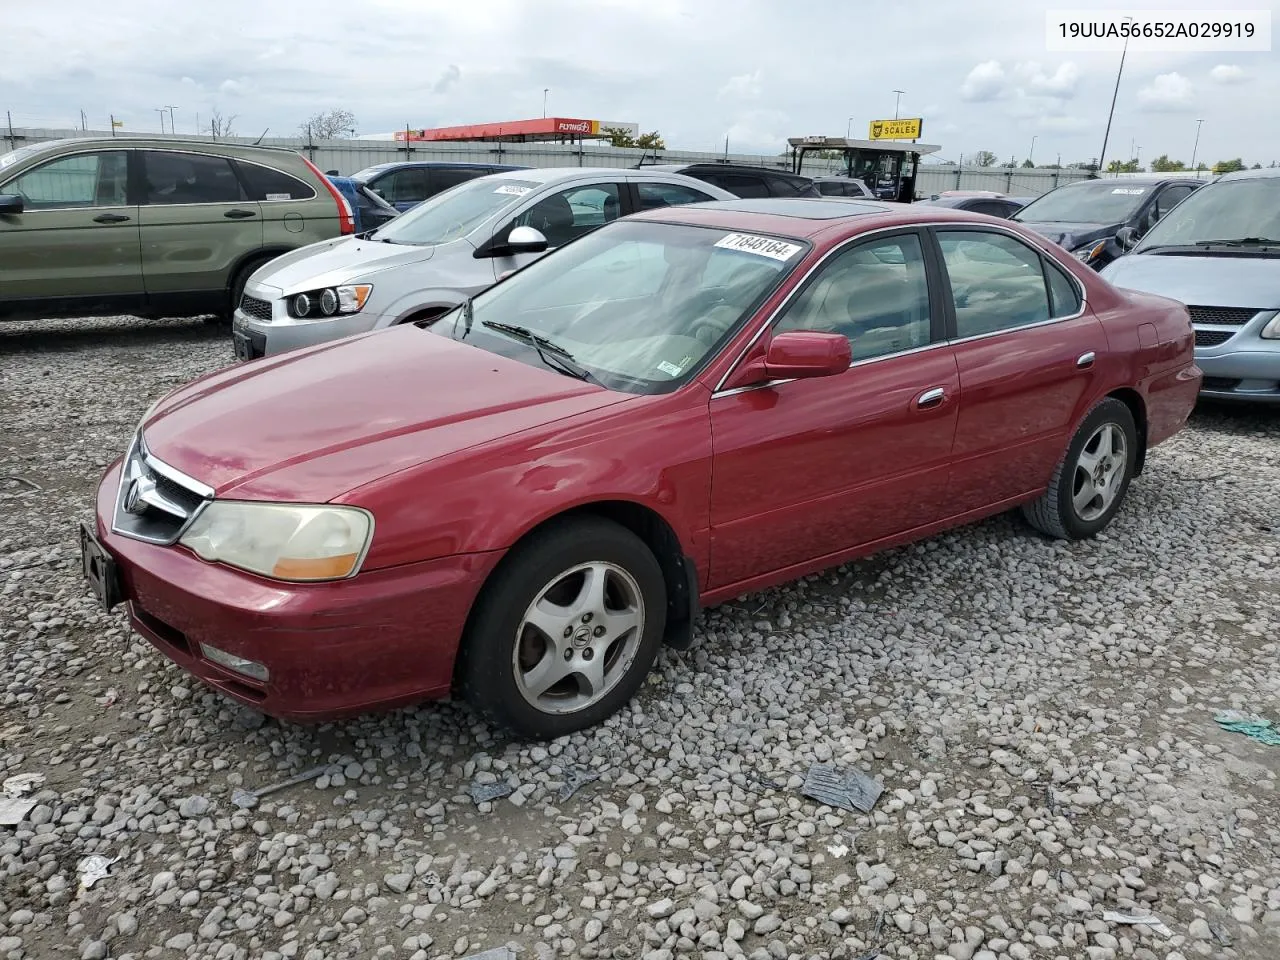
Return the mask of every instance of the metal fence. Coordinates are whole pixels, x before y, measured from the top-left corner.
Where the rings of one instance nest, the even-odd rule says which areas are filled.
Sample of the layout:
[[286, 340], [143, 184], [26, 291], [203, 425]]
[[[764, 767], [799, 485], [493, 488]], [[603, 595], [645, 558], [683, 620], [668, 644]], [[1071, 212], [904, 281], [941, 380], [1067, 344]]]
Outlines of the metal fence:
[[[307, 156], [323, 170], [348, 175], [374, 164], [407, 160], [421, 160], [502, 163], [534, 167], [580, 166], [627, 168], [643, 161], [677, 163], [725, 161], [790, 170], [790, 154], [760, 155], [668, 150], [655, 151], [590, 144], [461, 142], [457, 143], [403, 143], [387, 140], [340, 140], [314, 141], [293, 137], [261, 139], [261, 145], [290, 148]], [[962, 167], [924, 162], [919, 167], [916, 190], [920, 197], [955, 189], [996, 191], [1018, 196], [1037, 196], [1062, 184], [1090, 176], [1086, 171], [1075, 169], [1043, 169]], [[7, 130], [0, 130], [0, 145], [17, 146], [54, 139], [110, 135], [88, 131], [15, 128], [10, 138]], [[812, 176], [843, 170], [839, 160], [824, 160], [806, 157], [804, 172]], [[229, 137], [218, 141], [245, 144], [260, 142], [251, 137]], [[207, 137], [180, 137], [185, 140], [213, 140]], [[128, 135], [118, 135], [115, 139], [127, 143]]]

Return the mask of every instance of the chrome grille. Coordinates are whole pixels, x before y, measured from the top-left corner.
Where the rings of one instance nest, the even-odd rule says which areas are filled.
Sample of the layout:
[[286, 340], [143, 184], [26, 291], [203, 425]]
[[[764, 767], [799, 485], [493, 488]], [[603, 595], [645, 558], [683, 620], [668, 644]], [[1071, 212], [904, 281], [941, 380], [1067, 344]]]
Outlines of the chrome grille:
[[251, 318], [265, 322], [270, 322], [272, 315], [271, 303], [248, 295], [242, 295], [240, 306], [241, 311]]
[[1195, 346], [1206, 347], [1219, 345], [1229, 340], [1236, 334], [1237, 330], [1195, 330]]
[[114, 532], [139, 540], [161, 544], [170, 544], [178, 539], [207, 502], [212, 498], [213, 490], [158, 460], [147, 451], [143, 437], [140, 431], [135, 437], [123, 461], [112, 524]]
[[1254, 308], [1236, 308], [1205, 306], [1188, 306], [1192, 322], [1197, 324], [1238, 326], [1246, 323], [1260, 311]]

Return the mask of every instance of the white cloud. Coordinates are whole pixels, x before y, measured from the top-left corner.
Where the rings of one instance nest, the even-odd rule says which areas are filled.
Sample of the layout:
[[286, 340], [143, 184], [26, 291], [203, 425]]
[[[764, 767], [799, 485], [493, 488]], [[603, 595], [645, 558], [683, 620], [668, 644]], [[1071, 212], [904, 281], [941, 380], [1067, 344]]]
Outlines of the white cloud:
[[1155, 112], [1166, 112], [1183, 110], [1191, 107], [1193, 100], [1193, 87], [1190, 80], [1177, 72], [1157, 75], [1149, 84], [1138, 91], [1137, 100], [1144, 110]]
[[240, 96], [245, 92], [246, 88], [244, 84], [234, 79], [225, 79], [219, 86], [219, 92], [224, 95], [229, 96]]
[[720, 87], [718, 94], [720, 98], [745, 99], [758, 99], [762, 92], [761, 70], [757, 69], [751, 73], [738, 75], [729, 78], [727, 82]]
[[1074, 98], [1080, 77], [1079, 68], [1072, 62], [1068, 61], [1059, 65], [1052, 74], [1046, 74], [1038, 62], [1028, 62], [1019, 64], [1015, 71], [1022, 84], [1022, 88], [1027, 95], [1061, 99]]
[[989, 60], [974, 66], [960, 86], [960, 95], [963, 100], [974, 102], [988, 101], [996, 99], [1003, 93], [1006, 82], [1004, 70], [997, 60]]
[[1225, 85], [1242, 83], [1248, 80], [1249, 76], [1240, 66], [1222, 64], [1214, 67], [1210, 72], [1209, 76], [1214, 82]]

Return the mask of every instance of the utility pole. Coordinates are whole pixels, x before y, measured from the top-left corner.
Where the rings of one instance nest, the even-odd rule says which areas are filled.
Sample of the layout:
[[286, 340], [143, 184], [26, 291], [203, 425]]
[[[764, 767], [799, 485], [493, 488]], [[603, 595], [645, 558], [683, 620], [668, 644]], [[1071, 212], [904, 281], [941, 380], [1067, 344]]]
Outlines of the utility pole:
[[899, 111], [900, 97], [905, 91], [895, 89], [895, 90], [890, 91], [895, 93], [895, 109], [894, 118], [895, 120], [899, 118]]
[[1191, 163], [1192, 170], [1196, 171], [1197, 180], [1199, 178], [1199, 172], [1196, 163], [1201, 126], [1204, 119], [1196, 119], [1197, 128]]
[[6, 114], [9, 146], [11, 150], [16, 148], [16, 141], [13, 129], [11, 114], [7, 109]]
[[87, 129], [87, 119], [85, 113], [83, 109], [80, 110], [81, 126], [81, 131], [86, 133]]
[[114, 138], [116, 135], [115, 131], [116, 129], [116, 122], [114, 118], [114, 114], [110, 114], [109, 117], [110, 122], [111, 136]]
[[[1102, 173], [1102, 166], [1105, 161], [1105, 155], [1120, 83], [1127, 49], [1128, 37], [1126, 37], [1124, 43], [1116, 80], [1102, 147], [1095, 171], [1095, 175]], [[1125, 22], [1131, 21], [1133, 17], [1124, 17]]]
[[1028, 160], [1031, 160], [1033, 162], [1034, 149], [1037, 138], [1037, 135], [1033, 135], [1030, 150], [1028, 156]]
[[547, 97], [549, 92], [549, 88], [544, 88], [544, 95], [542, 116], [546, 119], [547, 113]]
[[850, 117], [848, 119], [846, 135], [846, 139], [851, 139], [851, 125], [854, 118]]
[[160, 122], [162, 136], [164, 133], [164, 122], [165, 108], [154, 108], [156, 112], [160, 115]]
[[170, 135], [176, 135], [176, 127], [174, 121], [174, 116], [173, 111], [177, 108], [173, 105], [170, 105], [165, 108], [169, 111], [170, 121]]

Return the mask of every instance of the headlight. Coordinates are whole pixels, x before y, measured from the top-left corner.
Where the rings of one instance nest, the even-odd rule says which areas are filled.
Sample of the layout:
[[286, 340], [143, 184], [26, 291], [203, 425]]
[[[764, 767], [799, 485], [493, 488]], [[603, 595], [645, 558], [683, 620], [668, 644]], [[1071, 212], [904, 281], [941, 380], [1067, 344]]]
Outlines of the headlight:
[[291, 297], [287, 300], [290, 315], [299, 319], [326, 319], [337, 314], [356, 314], [362, 309], [371, 293], [372, 284], [356, 284], [326, 288], [300, 293]]
[[1080, 247], [1073, 251], [1074, 256], [1083, 262], [1087, 262], [1102, 254], [1107, 242], [1103, 240]]
[[214, 500], [199, 514], [179, 541], [203, 559], [226, 564], [275, 579], [293, 581], [315, 581], [343, 579], [357, 574], [372, 536], [373, 518], [366, 510], [350, 507], [317, 505], [311, 506]]
[[1265, 325], [1260, 334], [1262, 338], [1271, 339], [1280, 339], [1280, 311]]

